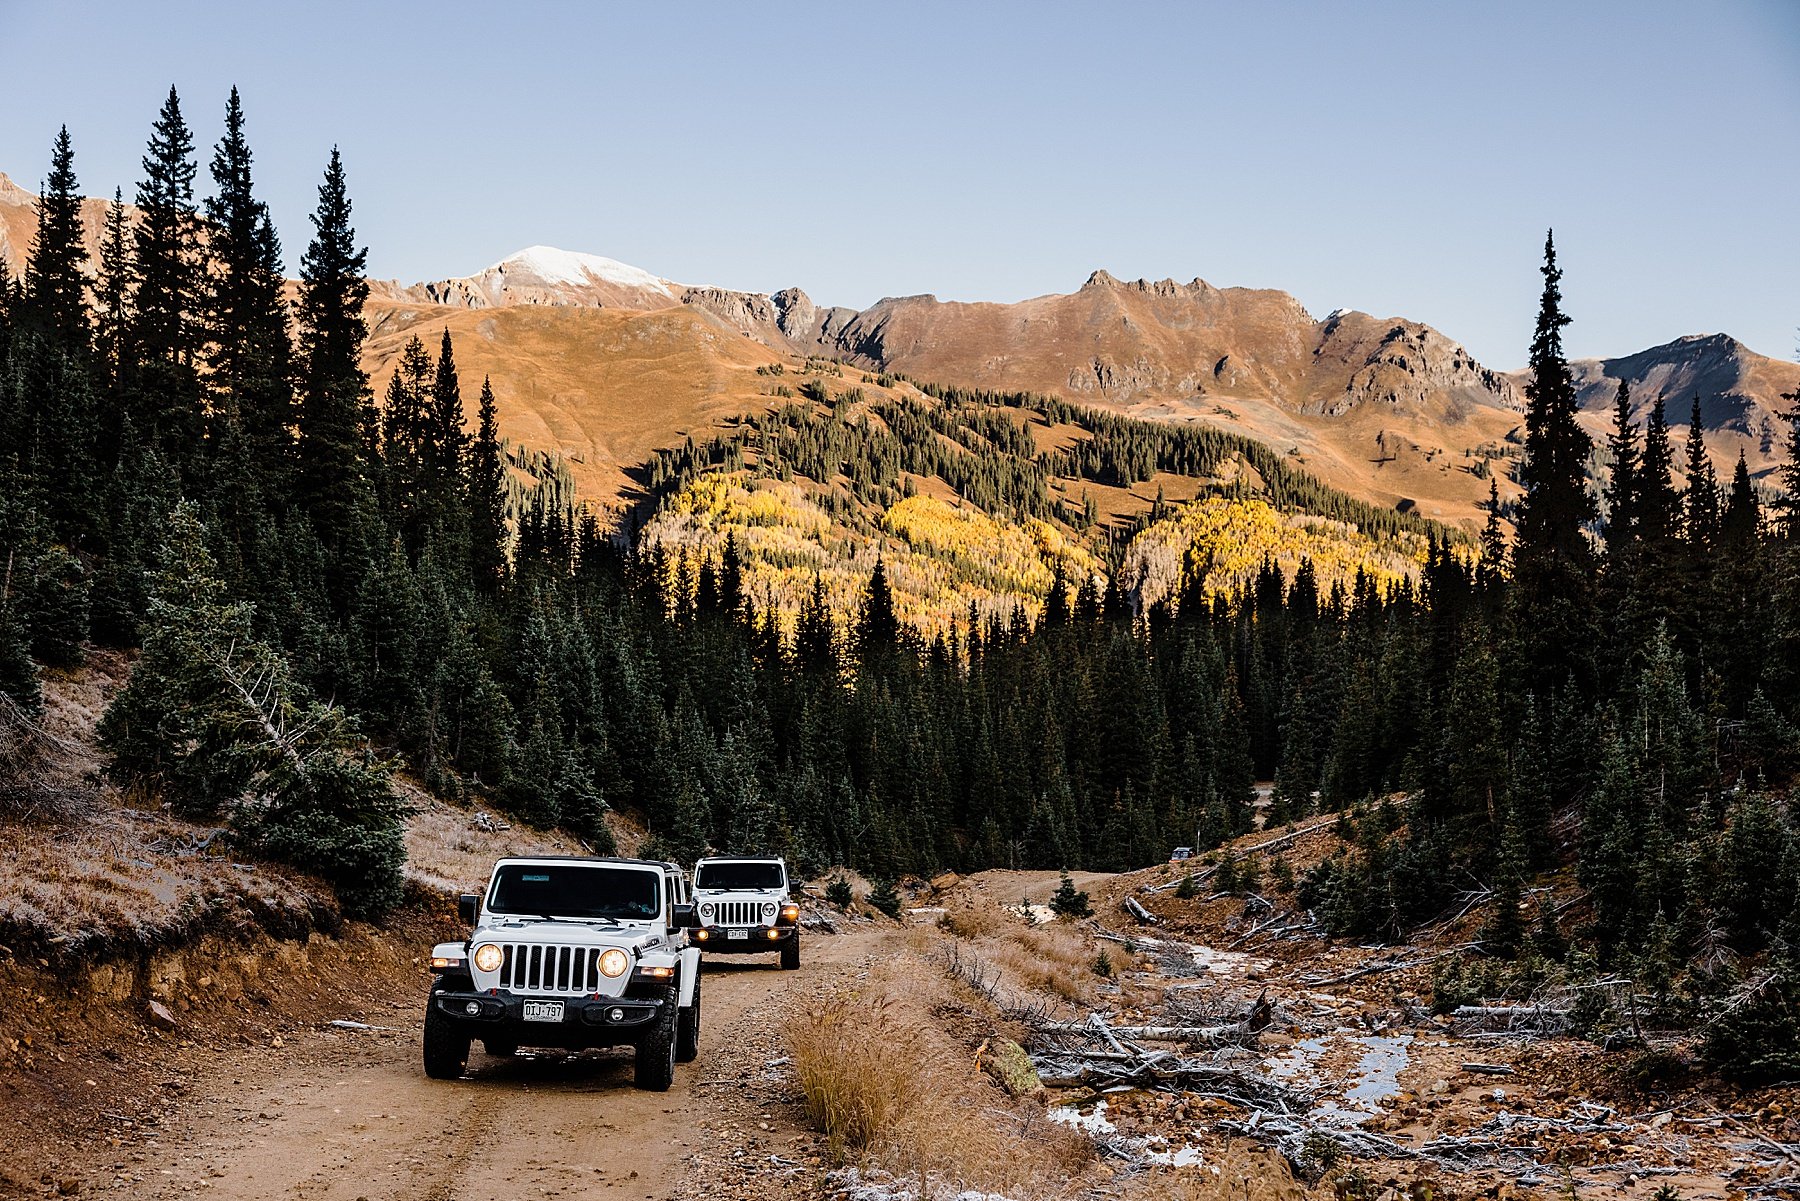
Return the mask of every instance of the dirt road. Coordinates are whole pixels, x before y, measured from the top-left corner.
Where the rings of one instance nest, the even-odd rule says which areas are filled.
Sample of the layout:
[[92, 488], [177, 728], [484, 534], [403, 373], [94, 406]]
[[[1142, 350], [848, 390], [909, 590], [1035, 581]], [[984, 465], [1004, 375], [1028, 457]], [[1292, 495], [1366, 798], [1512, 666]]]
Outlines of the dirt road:
[[703, 978], [702, 1053], [695, 1063], [678, 1066], [675, 1087], [663, 1095], [633, 1089], [629, 1048], [572, 1056], [524, 1053], [512, 1060], [488, 1058], [476, 1046], [465, 1080], [430, 1082], [420, 1068], [419, 1015], [423, 994], [372, 999], [360, 1009], [373, 1031], [314, 1028], [269, 1048], [234, 1047], [183, 1084], [181, 1101], [159, 1124], [115, 1141], [74, 1149], [53, 1176], [72, 1179], [83, 1195], [110, 1192], [144, 1198], [302, 1198], [317, 1201], [397, 1198], [412, 1201], [481, 1201], [541, 1196], [647, 1198], [708, 1194], [705, 1176], [708, 1161], [757, 1162], [759, 1172], [800, 1174], [808, 1140], [793, 1106], [768, 1103], [785, 1089], [766, 1066], [780, 1051], [779, 1022], [826, 982], [856, 970], [893, 932], [807, 935], [802, 970], [782, 973], [770, 957], [711, 960]]

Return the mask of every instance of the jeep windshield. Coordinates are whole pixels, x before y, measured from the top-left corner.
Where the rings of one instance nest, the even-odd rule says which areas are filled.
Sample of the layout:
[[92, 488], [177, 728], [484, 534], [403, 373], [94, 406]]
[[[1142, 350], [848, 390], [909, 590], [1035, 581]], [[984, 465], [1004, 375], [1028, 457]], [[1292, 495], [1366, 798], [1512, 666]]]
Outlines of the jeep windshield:
[[625, 920], [648, 920], [660, 915], [659, 871], [573, 864], [504, 864], [497, 869], [487, 905], [491, 913], [550, 918]]
[[762, 891], [781, 890], [785, 885], [784, 872], [781, 864], [773, 862], [717, 862], [700, 864], [697, 871], [694, 886], [698, 890], [733, 891]]

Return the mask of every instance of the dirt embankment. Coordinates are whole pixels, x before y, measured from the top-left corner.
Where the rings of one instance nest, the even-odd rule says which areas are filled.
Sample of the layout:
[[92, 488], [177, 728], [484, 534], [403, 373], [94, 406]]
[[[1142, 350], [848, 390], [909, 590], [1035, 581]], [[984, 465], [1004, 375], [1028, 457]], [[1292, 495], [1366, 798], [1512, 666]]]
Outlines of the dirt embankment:
[[216, 999], [191, 1006], [166, 1029], [137, 1018], [131, 1007], [44, 998], [57, 1019], [33, 1037], [34, 1067], [0, 1085], [13, 1154], [0, 1177], [0, 1196], [111, 1195], [139, 1198], [412, 1198], [437, 1201], [559, 1196], [768, 1198], [804, 1196], [821, 1180], [821, 1160], [782, 1068], [781, 1020], [814, 992], [862, 969], [894, 935], [892, 926], [866, 926], [840, 936], [807, 934], [803, 970], [783, 973], [771, 957], [708, 962], [703, 973], [702, 1054], [664, 1095], [632, 1088], [629, 1049], [574, 1056], [525, 1052], [505, 1060], [476, 1053], [464, 1081], [429, 1081], [420, 1069], [419, 1018], [427, 974], [416, 953], [441, 931], [430, 915], [413, 915], [385, 929], [350, 928], [342, 938], [269, 949], [284, 962], [258, 969], [240, 993], [237, 979], [218, 978]]

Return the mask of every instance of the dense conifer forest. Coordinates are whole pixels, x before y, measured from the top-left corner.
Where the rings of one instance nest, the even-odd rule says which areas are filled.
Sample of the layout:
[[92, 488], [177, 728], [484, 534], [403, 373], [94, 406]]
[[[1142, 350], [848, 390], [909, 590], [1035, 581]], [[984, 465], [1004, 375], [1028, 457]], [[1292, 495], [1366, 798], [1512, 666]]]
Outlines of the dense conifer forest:
[[[89, 267], [71, 139], [59, 133], [26, 272], [0, 284], [0, 698], [10, 727], [38, 711], [41, 671], [76, 668], [93, 647], [142, 649], [102, 728], [121, 785], [228, 826], [243, 846], [324, 873], [354, 913], [377, 914], [399, 900], [403, 809], [391, 779], [403, 767], [448, 797], [477, 797], [609, 849], [608, 807], [640, 815], [658, 853], [687, 860], [708, 847], [784, 852], [809, 871], [844, 863], [876, 876], [982, 866], [1135, 868], [1252, 828], [1254, 780], [1275, 781], [1266, 825], [1337, 810], [1352, 848], [1297, 883], [1325, 924], [1346, 936], [1395, 940], [1477, 892], [1495, 897], [1481, 950], [1498, 963], [1582, 957], [1698, 995], [1730, 974], [1736, 956], [1769, 954], [1781, 967], [1735, 1038], [1795, 1020], [1800, 844], [1790, 792], [1800, 748], [1800, 409], [1777, 491], [1759, 493], [1741, 461], [1728, 481], [1713, 472], [1697, 412], [1687, 448], [1673, 447], [1660, 411], [1641, 429], [1621, 391], [1604, 496], [1589, 487], [1590, 439], [1575, 422], [1555, 247], [1546, 244], [1515, 540], [1493, 519], [1476, 555], [1434, 544], [1419, 585], [1322, 587], [1312, 570], [1266, 569], [1236, 598], [1188, 589], [1145, 612], [1118, 586], [1056, 584], [1040, 620], [976, 618], [928, 642], [900, 623], [880, 567], [847, 626], [815, 594], [790, 635], [746, 594], [737, 553], [677, 565], [635, 551], [555, 486], [520, 489], [487, 386], [459, 378], [451, 341], [409, 345], [379, 404], [360, 366], [367, 290], [344, 164], [330, 155], [290, 304], [283, 248], [256, 188], [245, 117], [234, 91], [202, 186], [195, 140], [172, 89], [145, 151], [133, 222], [117, 197]], [[1056, 401], [930, 389], [938, 404], [885, 406], [880, 431], [798, 407], [751, 419], [734, 437], [669, 452], [645, 467], [653, 489], [754, 459], [760, 471], [848, 481], [873, 501], [897, 497], [903, 471], [941, 476], [984, 510], [1080, 521], [1045, 486], [1051, 476], [1131, 483], [1159, 470], [1209, 476], [1228, 455], [1254, 465], [1265, 496], [1384, 534], [1442, 532], [1328, 491], [1255, 443], [1084, 412]], [[995, 406], [1023, 407], [1091, 437], [1044, 456]], [[1586, 894], [1575, 919], [1540, 905], [1532, 882], [1550, 870], [1573, 870]], [[464, 420], [464, 389], [479, 395], [474, 429]]]

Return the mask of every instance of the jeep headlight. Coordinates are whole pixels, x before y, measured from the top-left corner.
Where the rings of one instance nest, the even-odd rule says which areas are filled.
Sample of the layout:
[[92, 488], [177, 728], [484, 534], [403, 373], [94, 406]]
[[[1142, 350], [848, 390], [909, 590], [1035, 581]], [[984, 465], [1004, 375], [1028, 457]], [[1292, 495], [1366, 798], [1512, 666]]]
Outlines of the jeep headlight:
[[616, 978], [624, 974], [630, 966], [630, 960], [625, 952], [615, 947], [604, 952], [600, 957], [599, 966], [601, 973], [608, 978]]
[[763, 904], [762, 909], [762, 914], [765, 921], [773, 920], [776, 916], [778, 907], [774, 902], [768, 902]]
[[709, 902], [703, 902], [699, 907], [698, 911], [702, 919], [708, 922], [712, 921], [716, 911], [713, 903]]
[[504, 951], [498, 944], [486, 943], [476, 948], [472, 957], [476, 968], [484, 972], [493, 972], [499, 970], [504, 960]]

